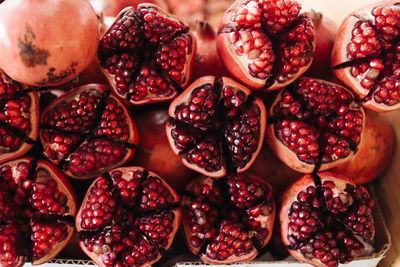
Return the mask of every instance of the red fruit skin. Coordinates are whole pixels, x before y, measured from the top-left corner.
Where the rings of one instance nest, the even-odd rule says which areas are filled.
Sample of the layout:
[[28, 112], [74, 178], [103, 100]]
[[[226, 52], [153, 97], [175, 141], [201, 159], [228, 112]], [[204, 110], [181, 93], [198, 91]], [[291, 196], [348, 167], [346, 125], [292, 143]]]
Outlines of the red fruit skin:
[[139, 145], [131, 162], [133, 165], [142, 166], [147, 169], [151, 169], [165, 179], [177, 192], [182, 192], [185, 186], [196, 174], [192, 171], [182, 164], [180, 156], [176, 155], [171, 149], [169, 142], [165, 134], [165, 126], [169, 117], [167, 111], [163, 110], [152, 110], [139, 115], [135, 117], [135, 120], [141, 140]]
[[335, 21], [319, 12], [312, 10], [308, 13], [313, 21], [315, 28], [316, 32], [315, 34], [316, 38], [315, 43], [314, 59], [310, 67], [305, 74], [307, 76], [329, 80], [335, 77], [331, 69], [330, 60], [333, 47], [335, 40], [336, 34], [339, 27]]
[[352, 182], [356, 184], [364, 184], [372, 181], [380, 176], [385, 170], [391, 162], [394, 152], [396, 146], [395, 141], [395, 136], [393, 128], [389, 121], [382, 116], [373, 112], [367, 111], [366, 114], [366, 121], [364, 130], [363, 141], [355, 155], [350, 160], [343, 164], [332, 169], [333, 172], [336, 172], [352, 178]]
[[230, 76], [225, 66], [220, 59], [218, 54], [216, 45], [215, 40], [217, 36], [214, 28], [206, 21], [196, 21], [195, 28], [193, 33], [196, 38], [197, 42], [197, 50], [195, 59], [193, 67], [192, 79], [193, 81], [203, 76], [209, 75], [213, 75], [217, 77]]
[[12, 79], [33, 86], [52, 86], [64, 83], [73, 79], [88, 66], [96, 52], [99, 40], [99, 25], [97, 17], [93, 9], [86, 0], [62, 0], [58, 1], [46, 0], [41, 1], [31, 0], [5, 1], [0, 7], [0, 24], [3, 29], [10, 29], [5, 31], [2, 40], [8, 40], [0, 43], [0, 66]]
[[131, 6], [135, 7], [136, 8], [138, 4], [145, 3], [151, 3], [155, 4], [159, 6], [165, 10], [168, 10], [168, 8], [165, 2], [166, 1], [158, 0], [144, 0], [146, 1], [140, 0], [89, 0], [90, 3], [94, 9], [97, 14], [105, 16], [116, 16], [120, 11], [126, 7]]

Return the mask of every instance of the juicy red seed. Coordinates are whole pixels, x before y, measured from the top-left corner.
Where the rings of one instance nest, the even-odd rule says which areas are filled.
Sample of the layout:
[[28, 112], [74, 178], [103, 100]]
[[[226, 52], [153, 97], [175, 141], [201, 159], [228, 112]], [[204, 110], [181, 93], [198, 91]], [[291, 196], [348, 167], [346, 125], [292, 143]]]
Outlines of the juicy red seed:
[[0, 262], [1, 266], [8, 266], [6, 267], [18, 266], [19, 263], [24, 263], [28, 255], [27, 249], [22, 247], [26, 244], [27, 240], [23, 240], [23, 234], [24, 236], [23, 230], [15, 223], [8, 223], [5, 225], [0, 226], [0, 244], [2, 244], [0, 247]]
[[328, 238], [329, 234], [323, 233], [318, 233], [311, 239], [305, 244], [301, 245], [299, 249], [302, 254], [308, 259], [317, 259], [327, 266], [337, 266], [339, 262], [339, 251], [338, 246], [335, 240], [332, 237]]
[[176, 121], [172, 120], [168, 122], [169, 125], [174, 126], [171, 131], [171, 136], [173, 137], [175, 146], [179, 151], [182, 151], [186, 149], [191, 145], [195, 143], [197, 138], [200, 138], [198, 130], [192, 127], [181, 126], [177, 124], [176, 125]]
[[33, 259], [40, 259], [45, 256], [49, 254], [56, 245], [64, 240], [67, 236], [68, 231], [66, 223], [56, 222], [50, 222], [40, 221], [33, 219], [30, 224], [32, 233], [31, 234], [31, 240], [33, 244]]
[[257, 30], [261, 29], [261, 10], [259, 5], [256, 1], [250, 0], [248, 1], [242, 1], [241, 5], [239, 6], [233, 15], [232, 18], [241, 28], [248, 28], [257, 29]]
[[321, 223], [320, 214], [314, 210], [307, 203], [303, 203], [295, 201], [292, 205], [289, 211], [289, 230], [288, 232], [289, 242], [293, 245], [300, 241], [306, 240], [311, 236], [316, 233], [320, 226], [321, 228]]
[[347, 48], [349, 59], [359, 59], [363, 58], [376, 56], [380, 53], [381, 49], [381, 45], [378, 37], [374, 28], [367, 22], [362, 22], [360, 21], [356, 23], [352, 32], [352, 39]]
[[149, 241], [142, 236], [140, 236], [136, 242], [132, 244], [128, 251], [122, 253], [121, 258], [122, 263], [123, 261], [123, 266], [139, 266], [143, 265], [156, 259], [159, 254], [159, 252], [156, 246], [152, 245]]
[[145, 211], [149, 210], [153, 210], [164, 207], [175, 202], [175, 199], [170, 190], [166, 186], [159, 178], [150, 176], [142, 182], [142, 194], [140, 202], [140, 209]]
[[229, 86], [224, 86], [222, 89], [221, 95], [222, 97], [224, 108], [229, 119], [230, 118], [235, 118], [247, 99], [247, 95], [243, 92], [235, 89]]
[[[322, 163], [331, 162], [338, 159], [347, 157], [350, 154], [351, 150], [349, 142], [346, 139], [342, 138], [330, 133], [325, 133], [322, 139], [323, 139], [322, 149], [323, 153], [322, 159]], [[354, 138], [359, 138], [359, 135]]]
[[0, 109], [0, 121], [1, 121], [26, 133], [30, 133], [29, 132], [31, 128], [30, 115], [31, 100], [29, 96], [23, 96], [16, 99], [8, 100]]
[[1, 188], [0, 191], [0, 221], [2, 222], [6, 220], [15, 216], [17, 212], [17, 208], [14, 204], [14, 203], [10, 201], [11, 196], [6, 192], [6, 189]]
[[268, 79], [272, 75], [273, 65], [276, 58], [272, 48], [272, 44], [268, 37], [262, 33], [258, 31], [237, 31], [235, 32], [229, 33], [229, 40], [232, 45], [235, 52], [237, 56], [241, 57], [245, 57], [248, 62], [249, 62], [248, 67], [250, 74], [254, 77], [261, 79]]
[[46, 130], [42, 130], [41, 136], [44, 140], [43, 144], [44, 150], [43, 152], [46, 157], [50, 159], [58, 162], [62, 160], [69, 153], [71, 148], [77, 143], [78, 139], [77, 135], [58, 133], [56, 131]]
[[4, 79], [4, 77], [0, 77], [0, 104], [3, 105], [9, 100], [14, 98], [18, 92], [19, 92], [23, 89], [22, 88], [19, 84], [15, 82], [10, 80], [10, 81]]
[[382, 103], [391, 106], [396, 104], [400, 102], [400, 84], [397, 78], [393, 77], [386, 77], [388, 78], [382, 80], [379, 84], [375, 91], [374, 90], [373, 99], [378, 103]]
[[262, 12], [262, 19], [265, 26], [270, 33], [276, 33], [280, 32], [286, 28], [298, 15], [301, 9], [300, 5], [297, 2], [289, 0], [263, 0], [260, 4]]
[[377, 31], [382, 35], [385, 40], [392, 40], [397, 37], [400, 33], [400, 8], [397, 6], [388, 6], [384, 7], [377, 7], [373, 9], [372, 14], [375, 20], [375, 27]]
[[133, 206], [137, 203], [136, 201], [139, 194], [141, 180], [137, 179], [133, 176], [131, 180], [127, 180], [118, 176], [117, 172], [116, 171], [111, 174], [114, 184], [118, 190], [120, 196], [123, 202], [130, 207], [135, 207]]
[[182, 84], [186, 82], [186, 75], [184, 75], [187, 59], [193, 52], [191, 49], [193, 40], [191, 36], [187, 34], [181, 35], [172, 40], [171, 42], [163, 45], [158, 49], [157, 54], [157, 62], [166, 73], [175, 81], [179, 84]]
[[86, 229], [96, 229], [100, 227], [104, 226], [112, 219], [115, 208], [117, 204], [115, 197], [111, 190], [111, 186], [106, 178], [100, 178], [96, 183], [90, 190], [89, 194], [85, 203], [85, 206], [82, 212], [81, 228]]
[[83, 176], [94, 172], [100, 169], [104, 168], [108, 168], [114, 164], [121, 161], [126, 153], [126, 149], [124, 145], [120, 143], [116, 143], [112, 141], [104, 139], [95, 139], [83, 144], [69, 156], [67, 163], [64, 168], [72, 173], [77, 176]]
[[222, 168], [222, 161], [220, 144], [212, 138], [206, 138], [197, 142], [195, 147], [187, 151], [185, 158], [188, 162], [196, 165], [205, 170], [209, 172], [217, 171]]
[[11, 152], [17, 150], [21, 146], [23, 141], [12, 133], [9, 129], [2, 127], [0, 127], [0, 147], [5, 151], [1, 153]]
[[237, 208], [247, 208], [252, 206], [256, 203], [265, 198], [269, 191], [268, 187], [267, 187], [259, 181], [246, 177], [242, 174], [238, 174], [234, 175], [227, 175], [228, 180], [229, 190], [231, 197], [230, 199]]
[[114, 98], [108, 98], [105, 104], [105, 110], [104, 110], [99, 124], [94, 131], [94, 134], [108, 137], [116, 141], [128, 142], [130, 137], [129, 128], [127, 121], [128, 121], [126, 112], [120, 103], [118, 103]]
[[180, 105], [175, 108], [175, 118], [179, 121], [185, 122], [190, 124], [201, 129], [206, 129], [210, 127], [215, 123], [215, 119], [217, 108], [217, 102], [218, 98], [211, 84], [206, 84], [196, 89], [192, 92], [190, 100], [188, 104], [184, 105]]

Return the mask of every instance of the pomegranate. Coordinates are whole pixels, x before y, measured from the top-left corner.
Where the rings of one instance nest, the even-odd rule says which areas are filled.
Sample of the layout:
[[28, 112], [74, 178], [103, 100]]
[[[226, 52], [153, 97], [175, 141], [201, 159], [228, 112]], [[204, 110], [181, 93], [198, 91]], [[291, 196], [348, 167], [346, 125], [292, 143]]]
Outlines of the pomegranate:
[[197, 21], [195, 25], [195, 31], [193, 31], [197, 41], [197, 51], [193, 67], [193, 80], [197, 79], [203, 76], [209, 75], [211, 74], [217, 77], [228, 76], [229, 74], [224, 65], [220, 59], [217, 51], [215, 42], [216, 38], [216, 32], [207, 21]]
[[138, 105], [155, 102], [170, 100], [176, 97], [180, 88], [185, 88], [190, 80], [194, 58], [196, 51], [196, 41], [193, 35], [188, 32], [188, 26], [176, 18], [154, 5], [148, 4], [140, 4], [137, 9], [129, 7], [121, 11], [115, 21], [101, 40], [98, 51], [98, 56], [101, 62], [102, 69], [116, 93], [121, 97], [133, 104]]
[[279, 93], [274, 103], [270, 109], [271, 122], [268, 126], [266, 142], [279, 158], [290, 167], [299, 172], [310, 173], [316, 170], [326, 170], [344, 163], [353, 157], [363, 140], [363, 132], [365, 121], [363, 108], [358, 105], [350, 91], [342, 86], [325, 81], [306, 77], [302, 77]]
[[251, 91], [242, 85], [226, 77], [218, 79], [212, 76], [206, 76], [196, 80], [180, 95], [172, 102], [169, 108], [169, 114], [172, 118], [167, 124], [166, 129], [168, 138], [173, 151], [177, 154], [183, 154], [182, 162], [189, 168], [211, 177], [222, 177], [231, 172], [243, 172], [249, 168], [261, 149], [265, 132], [266, 120], [266, 112], [265, 107], [261, 100], [250, 95]]
[[311, 19], [307, 13], [300, 13], [301, 7], [297, 2], [289, 0], [236, 0], [226, 12], [221, 21], [218, 32], [217, 41], [217, 48], [221, 59], [232, 76], [254, 89], [273, 90], [281, 88], [291, 83], [309, 68], [312, 62], [315, 45], [315, 30]]
[[130, 160], [139, 141], [137, 129], [129, 112], [120, 101], [106, 86], [98, 84], [89, 84], [72, 90], [56, 99], [42, 112], [41, 121], [40, 139], [43, 146], [43, 154], [52, 162], [59, 165], [63, 172], [72, 178], [83, 179], [92, 178], [106, 171], [121, 165]]
[[93, 9], [86, 0], [17, 0], [13, 1], [7, 1], [0, 5], [0, 27], [2, 31], [2, 38], [0, 38], [0, 67], [14, 80], [32, 86], [52, 86], [64, 83], [73, 79], [88, 66], [96, 52], [99, 40], [99, 25], [97, 17]]
[[361, 100], [364, 106], [375, 111], [382, 112], [394, 110], [400, 107], [399, 65], [400, 47], [398, 40], [400, 33], [400, 8], [397, 1], [391, 0], [374, 3], [351, 13], [342, 23], [339, 30], [332, 53], [331, 63], [337, 77], [345, 84], [352, 89]]
[[182, 164], [180, 156], [176, 155], [171, 149], [167, 138], [165, 134], [165, 126], [169, 117], [167, 110], [153, 110], [151, 111], [145, 112], [135, 117], [135, 120], [141, 140], [139, 145], [132, 160], [132, 165], [142, 166], [147, 169], [151, 169], [162, 177], [174, 189], [179, 193], [183, 190], [185, 185], [194, 177], [195, 173]]
[[2, 72], [0, 70], [0, 164], [23, 155], [29, 150], [31, 149], [37, 138], [39, 125], [39, 105], [38, 96], [36, 92], [32, 90], [25, 90], [26, 87], [12, 80]]
[[156, 174], [141, 167], [120, 167], [112, 170], [96, 179], [89, 188], [76, 217], [76, 229], [81, 233], [79, 243], [83, 251], [100, 267], [111, 266], [148, 266], [158, 261], [161, 257], [161, 253], [169, 248], [180, 225], [181, 211], [179, 207], [179, 198], [175, 191], [161, 178]]
[[340, 173], [352, 179], [352, 182], [356, 184], [364, 184], [370, 182], [380, 176], [385, 170], [391, 162], [391, 160], [394, 154], [395, 144], [395, 134], [389, 121], [379, 114], [367, 110], [362, 144], [359, 145], [357, 153], [350, 160], [343, 164], [332, 169], [333, 172]]
[[120, 11], [125, 8], [129, 6], [135, 7], [136, 8], [139, 4], [144, 3], [149, 3], [156, 4], [165, 10], [169, 9], [168, 8], [168, 7], [164, 0], [89, 0], [90, 3], [98, 15], [107, 16], [113, 16], [113, 17], [117, 16]]
[[370, 246], [369, 242], [374, 238], [375, 229], [372, 214], [372, 208], [374, 204], [366, 189], [359, 185], [354, 184], [344, 176], [330, 172], [322, 172], [315, 175], [307, 174], [302, 177], [287, 189], [282, 198], [282, 207], [280, 211], [281, 231], [283, 241], [292, 255], [300, 261], [316, 266], [336, 266], [340, 263], [347, 263], [353, 260], [363, 253]]
[[71, 185], [64, 175], [53, 165], [46, 161], [29, 158], [22, 158], [0, 165], [0, 244], [0, 266], [22, 266], [27, 259], [35, 265], [47, 262], [57, 255], [67, 244], [73, 235], [74, 229], [70, 222], [77, 211], [77, 202]]
[[333, 80], [334, 75], [330, 64], [330, 60], [336, 34], [338, 30], [338, 25], [332, 19], [321, 13], [311, 10], [308, 14], [312, 19], [315, 29], [315, 44], [314, 59], [310, 67], [305, 74], [307, 76], [324, 79], [331, 81]]
[[202, 261], [211, 264], [226, 264], [253, 260], [257, 255], [259, 250], [267, 244], [271, 236], [275, 217], [275, 204], [270, 185], [265, 181], [253, 175], [231, 174], [221, 179], [215, 180], [202, 176], [193, 181], [187, 186], [181, 202], [183, 223], [187, 244], [192, 253], [199, 255]]

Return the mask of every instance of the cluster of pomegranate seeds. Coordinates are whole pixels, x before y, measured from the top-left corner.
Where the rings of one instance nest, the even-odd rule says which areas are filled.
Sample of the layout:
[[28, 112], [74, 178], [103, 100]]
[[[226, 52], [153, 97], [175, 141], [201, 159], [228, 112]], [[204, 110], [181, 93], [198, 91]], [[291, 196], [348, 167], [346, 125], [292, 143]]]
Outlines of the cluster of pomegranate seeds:
[[100, 42], [98, 53], [103, 70], [117, 94], [121, 97], [126, 99], [135, 105], [171, 100], [177, 96], [179, 88], [187, 86], [190, 80], [196, 47], [195, 39], [192, 34], [188, 32], [188, 26], [176, 18], [166, 13], [156, 6], [149, 4], [140, 4], [136, 11], [131, 7], [123, 9]]
[[257, 97], [249, 97], [250, 93], [248, 89], [228, 78], [222, 78], [217, 80], [210, 75], [197, 80], [172, 102], [169, 109], [169, 114], [172, 118], [167, 124], [167, 133], [171, 146], [176, 154], [184, 154], [183, 162], [188, 167], [211, 177], [223, 177], [227, 171], [234, 171], [243, 172], [249, 167], [258, 153], [264, 135], [266, 120], [266, 112], [263, 104]]
[[361, 186], [352, 184], [332, 173], [321, 173], [316, 178], [322, 184], [314, 185], [314, 178], [310, 175], [305, 175], [287, 191], [298, 189], [296, 195], [285, 196], [290, 199], [284, 201], [281, 216], [284, 242], [291, 251], [296, 251], [300, 253], [299, 257], [309, 263], [322, 264], [326, 266], [336, 266], [340, 263], [348, 263], [360, 255], [367, 248], [365, 243], [373, 239], [375, 231], [372, 213], [373, 201], [366, 190]]
[[203, 177], [196, 179], [187, 186], [181, 202], [183, 210], [183, 224], [189, 249], [195, 254], [201, 254], [201, 259], [208, 263], [230, 263], [251, 260], [257, 255], [257, 251], [266, 245], [271, 235], [275, 212], [275, 207], [271, 187], [264, 181], [254, 176], [246, 176], [242, 174], [232, 174], [219, 180]]
[[77, 203], [70, 184], [60, 171], [49, 162], [27, 158], [22, 158], [0, 165], [0, 244], [0, 266], [22, 266], [28, 260], [35, 264], [44, 263], [56, 256], [72, 237], [73, 227], [70, 223], [77, 210]]
[[121, 167], [110, 171], [93, 182], [86, 195], [76, 218], [76, 228], [81, 233], [80, 244], [85, 253], [101, 266], [134, 266], [151, 265], [160, 259], [162, 250], [169, 248], [179, 227], [181, 212], [179, 206], [179, 197], [159, 176], [140, 167]]
[[378, 111], [386, 111], [395, 109], [398, 103], [400, 103], [399, 68], [398, 60], [400, 56], [399, 44], [400, 28], [400, 7], [390, 2], [362, 9], [346, 20], [346, 29], [343, 33], [343, 41], [336, 42], [332, 58], [332, 64], [338, 77], [348, 86], [355, 90], [360, 98], [364, 100], [366, 106]]
[[311, 63], [315, 44], [315, 31], [313, 23], [307, 14], [300, 14], [301, 7], [297, 2], [282, 0], [236, 0], [226, 12], [219, 27], [217, 42], [218, 51], [227, 69], [232, 75], [252, 88], [272, 90], [280, 88], [292, 82], [299, 76], [304, 73]]
[[84, 179], [93, 177], [125, 162], [131, 158], [138, 141], [137, 130], [130, 114], [119, 99], [104, 86], [97, 84], [91, 84], [74, 89], [53, 101], [42, 113], [40, 136], [45, 156], [54, 163], [59, 165], [62, 170], [71, 177]]
[[11, 80], [0, 71], [0, 163], [3, 163], [7, 161], [21, 156], [31, 148], [37, 137], [38, 125], [39, 124], [37, 115], [38, 113], [38, 98], [36, 93], [23, 89], [21, 85]]
[[348, 90], [341, 86], [320, 80], [309, 78], [301, 78], [282, 91], [275, 101], [271, 111], [274, 123], [270, 125], [267, 140], [274, 149], [273, 143], [281, 142], [288, 150], [295, 154], [300, 161], [308, 164], [315, 165], [321, 164], [325, 166], [330, 163], [349, 157], [357, 147], [360, 142], [364, 123], [364, 114], [362, 109], [354, 101], [353, 96]]

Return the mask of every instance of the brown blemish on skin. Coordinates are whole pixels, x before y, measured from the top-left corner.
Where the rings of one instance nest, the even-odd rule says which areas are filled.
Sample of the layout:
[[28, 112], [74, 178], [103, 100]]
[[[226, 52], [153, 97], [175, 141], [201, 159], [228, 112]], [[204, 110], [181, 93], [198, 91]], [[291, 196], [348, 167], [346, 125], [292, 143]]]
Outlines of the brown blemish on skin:
[[39, 85], [45, 85], [51, 83], [56, 83], [59, 81], [63, 80], [72, 75], [76, 73], [76, 69], [75, 67], [79, 64], [75, 62], [72, 62], [70, 66], [64, 70], [61, 70], [57, 75], [56, 70], [54, 67], [50, 67], [47, 73], [47, 79], [43, 79], [40, 81], [35, 82], [35, 84]]
[[31, 27], [27, 23], [26, 27], [26, 31], [24, 36], [19, 38], [18, 42], [18, 46], [20, 50], [19, 54], [22, 61], [25, 66], [30, 67], [34, 67], [37, 65], [47, 65], [47, 59], [51, 54], [46, 50], [38, 48], [33, 42], [36, 37]]

